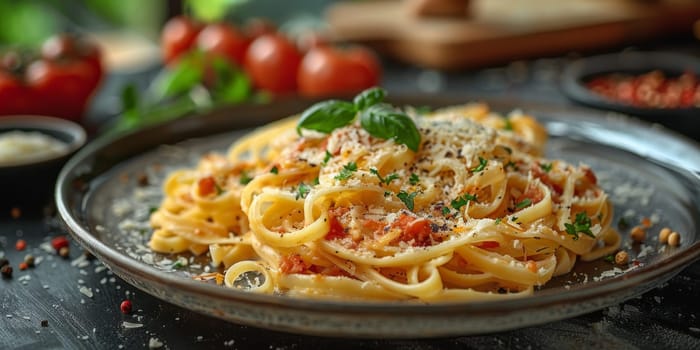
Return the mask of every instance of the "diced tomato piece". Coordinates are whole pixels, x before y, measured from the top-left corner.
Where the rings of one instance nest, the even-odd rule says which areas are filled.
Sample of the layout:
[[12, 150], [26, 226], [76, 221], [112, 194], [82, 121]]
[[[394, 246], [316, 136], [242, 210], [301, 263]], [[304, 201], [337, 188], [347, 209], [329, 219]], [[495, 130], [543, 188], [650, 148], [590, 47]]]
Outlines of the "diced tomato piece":
[[481, 241], [483, 242], [476, 243], [475, 246], [479, 248], [485, 249], [489, 249], [498, 248], [500, 245], [500, 243], [496, 241]]
[[597, 178], [595, 174], [591, 169], [587, 167], [583, 167], [585, 179], [586, 178], [591, 184], [596, 185], [597, 183]]
[[208, 176], [208, 177], [201, 178], [198, 182], [198, 194], [201, 196], [207, 196], [211, 194], [215, 193], [215, 186], [216, 186], [214, 178], [212, 176]]
[[372, 232], [381, 232], [386, 225], [383, 222], [369, 219], [364, 221], [363, 226]]
[[279, 267], [282, 273], [286, 274], [301, 273], [305, 272], [308, 268], [308, 266], [304, 260], [303, 260], [299, 254], [293, 254], [282, 257]]
[[[544, 184], [554, 191], [554, 192], [559, 197], [563, 192], [563, 188], [557, 184], [549, 177], [547, 173], [542, 170], [539, 164], [532, 164], [531, 169], [533, 176], [539, 179]], [[539, 202], [533, 200], [534, 203]]]
[[327, 240], [332, 240], [345, 237], [347, 234], [344, 228], [338, 219], [341, 216], [349, 210], [348, 208], [331, 208], [328, 213], [329, 221], [329, 231], [324, 238]]
[[416, 218], [406, 214], [402, 214], [391, 226], [401, 230], [402, 232], [400, 240], [404, 242], [411, 242], [415, 246], [429, 246], [431, 243], [431, 236], [432, 230], [430, 221], [423, 218]]

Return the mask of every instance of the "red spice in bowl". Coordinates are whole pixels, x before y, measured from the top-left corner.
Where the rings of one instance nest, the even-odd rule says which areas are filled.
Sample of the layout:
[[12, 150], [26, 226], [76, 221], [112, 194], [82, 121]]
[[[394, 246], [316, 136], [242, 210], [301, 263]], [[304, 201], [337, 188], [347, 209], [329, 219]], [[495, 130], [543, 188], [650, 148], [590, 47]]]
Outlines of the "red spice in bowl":
[[596, 76], [590, 79], [585, 83], [586, 87], [595, 93], [614, 101], [642, 108], [687, 108], [700, 107], [700, 81], [694, 73], [686, 72], [678, 76], [669, 76], [659, 70], [654, 70], [647, 73], [637, 75], [617, 73], [613, 73]]

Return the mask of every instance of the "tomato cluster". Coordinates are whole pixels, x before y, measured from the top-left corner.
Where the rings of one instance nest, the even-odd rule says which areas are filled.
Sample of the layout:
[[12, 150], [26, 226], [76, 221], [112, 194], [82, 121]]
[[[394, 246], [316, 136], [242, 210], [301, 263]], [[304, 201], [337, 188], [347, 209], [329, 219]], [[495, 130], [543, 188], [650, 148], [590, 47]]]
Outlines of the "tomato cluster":
[[204, 53], [208, 62], [217, 57], [223, 57], [232, 64], [244, 70], [256, 88], [278, 95], [297, 93], [303, 96], [314, 97], [353, 93], [377, 85], [380, 78], [381, 70], [379, 62], [371, 51], [361, 46], [337, 47], [329, 44], [315, 35], [309, 35], [295, 40], [278, 31], [274, 25], [267, 21], [258, 19], [250, 21], [242, 30], [229, 23], [213, 23], [204, 25], [184, 16], [178, 16], [169, 20], [163, 28], [161, 39], [162, 54], [167, 65], [175, 65], [179, 57], [193, 50], [198, 50]]
[[34, 114], [54, 116], [78, 121], [83, 115], [91, 96], [98, 86], [103, 76], [103, 71], [100, 52], [97, 46], [82, 38], [66, 34], [62, 34], [50, 38], [44, 42], [38, 54], [24, 55], [16, 51], [10, 51], [0, 54], [0, 115]]

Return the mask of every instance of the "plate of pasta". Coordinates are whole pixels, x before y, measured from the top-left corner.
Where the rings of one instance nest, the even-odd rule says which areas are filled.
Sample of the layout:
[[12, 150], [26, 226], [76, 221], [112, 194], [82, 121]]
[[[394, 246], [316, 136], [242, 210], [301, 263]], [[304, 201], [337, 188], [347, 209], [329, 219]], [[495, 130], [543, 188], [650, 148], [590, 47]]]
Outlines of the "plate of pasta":
[[623, 116], [582, 109], [527, 104], [521, 101], [481, 100], [444, 96], [387, 98], [383, 89], [373, 88], [350, 100], [308, 101], [291, 100], [269, 105], [224, 109], [121, 136], [97, 140], [76, 155], [62, 171], [55, 194], [59, 212], [76, 239], [127, 282], [170, 303], [234, 322], [285, 331], [321, 335], [412, 338], [485, 333], [544, 323], [589, 312], [635, 296], [661, 284], [700, 255], [697, 233], [700, 203], [700, 148], [677, 134]]

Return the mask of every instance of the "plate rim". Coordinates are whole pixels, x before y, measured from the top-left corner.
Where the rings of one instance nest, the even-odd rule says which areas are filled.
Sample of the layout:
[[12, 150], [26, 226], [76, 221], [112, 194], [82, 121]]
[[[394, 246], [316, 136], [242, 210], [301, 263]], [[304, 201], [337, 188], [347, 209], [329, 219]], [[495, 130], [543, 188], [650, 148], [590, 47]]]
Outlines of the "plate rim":
[[[460, 315], [471, 312], [488, 313], [507, 313], [516, 310], [536, 309], [546, 305], [568, 303], [572, 301], [592, 300], [630, 286], [655, 280], [666, 274], [673, 275], [700, 257], [700, 240], [696, 238], [694, 242], [672, 256], [655, 263], [652, 274], [649, 269], [640, 268], [625, 273], [623, 277], [610, 284], [608, 280], [588, 283], [590, 287], [582, 288], [578, 285], [563, 293], [493, 302], [442, 302], [433, 304], [390, 302], [340, 302], [332, 300], [298, 298], [270, 295], [263, 295], [213, 286], [166, 273], [131, 258], [108, 246], [86, 228], [85, 222], [74, 216], [71, 200], [72, 180], [78, 178], [76, 172], [83, 163], [116, 142], [140, 135], [152, 134], [154, 130], [176, 126], [191, 126], [194, 119], [207, 119], [207, 114], [179, 119], [126, 134], [100, 138], [88, 144], [68, 161], [59, 174], [55, 189], [55, 199], [59, 215], [66, 224], [70, 232], [80, 243], [108, 265], [127, 270], [160, 284], [172, 286], [186, 292], [213, 297], [225, 301], [258, 305], [310, 312], [340, 312], [361, 315], [391, 312], [398, 312], [403, 316], [410, 315], [423, 316], [437, 312], [443, 315]], [[575, 107], [527, 102], [517, 99], [495, 99], [442, 94], [436, 98], [423, 96], [419, 97], [409, 95], [399, 96], [394, 100], [415, 101], [435, 101], [439, 104], [451, 105], [450, 101], [483, 101], [491, 106], [497, 105], [518, 106], [524, 110], [536, 110], [547, 109], [551, 112], [582, 113], [600, 118], [610, 118], [599, 111]], [[641, 128], [652, 130], [695, 149], [700, 155], [700, 147], [692, 141], [678, 134], [626, 116], [614, 115], [617, 119]], [[228, 107], [234, 111], [240, 107]], [[234, 125], [228, 131], [237, 130]], [[697, 176], [693, 169], [687, 170]]]

